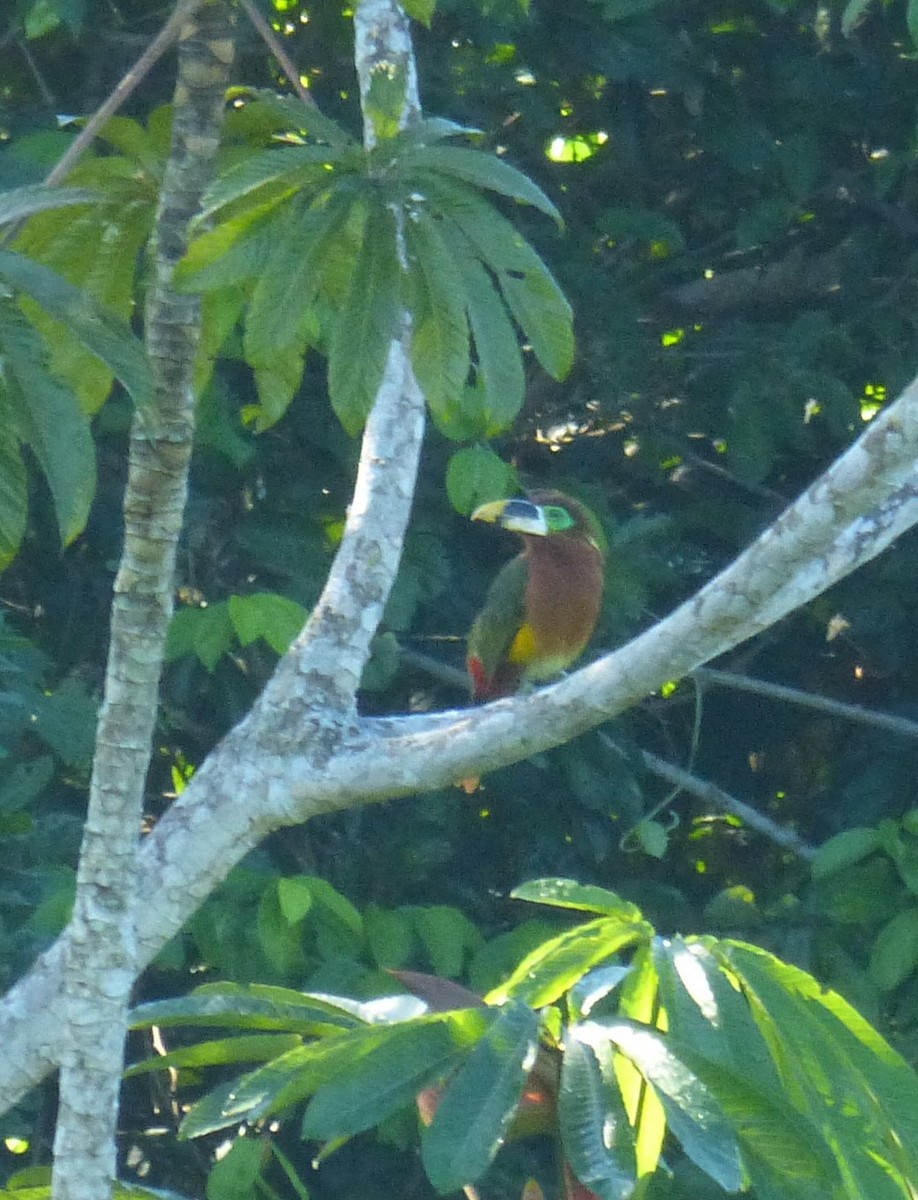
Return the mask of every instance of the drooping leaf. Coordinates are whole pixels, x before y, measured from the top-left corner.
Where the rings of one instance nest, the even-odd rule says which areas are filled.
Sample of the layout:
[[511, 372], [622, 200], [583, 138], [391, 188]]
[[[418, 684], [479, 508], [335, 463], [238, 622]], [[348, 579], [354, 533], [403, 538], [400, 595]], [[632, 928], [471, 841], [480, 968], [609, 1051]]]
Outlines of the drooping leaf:
[[267, 1061], [303, 1043], [301, 1037], [295, 1034], [267, 1033], [240, 1036], [201, 1042], [146, 1059], [127, 1067], [124, 1077], [132, 1077], [161, 1070], [188, 1068], [198, 1070], [204, 1067]]
[[636, 905], [622, 899], [615, 893], [603, 888], [591, 885], [582, 885], [573, 880], [561, 878], [545, 878], [528, 882], [514, 889], [511, 894], [512, 898], [557, 907], [597, 913], [618, 918], [629, 923], [643, 921], [642, 914]]
[[222, 209], [235, 206], [227, 216], [233, 217], [245, 208], [276, 203], [311, 183], [328, 184], [327, 166], [342, 161], [349, 153], [342, 148], [309, 145], [270, 148], [245, 159], [216, 180], [204, 196], [198, 222], [204, 222]]
[[372, 406], [382, 379], [392, 340], [397, 335], [401, 306], [401, 269], [396, 251], [394, 214], [380, 201], [370, 206], [361, 246], [344, 306], [337, 315], [329, 346], [329, 389], [333, 408], [346, 431], [354, 436], [361, 429]]
[[84, 291], [74, 286], [50, 269], [22, 255], [0, 249], [0, 276], [14, 288], [27, 294], [105, 364], [123, 384], [140, 406], [148, 402], [152, 394], [152, 380], [145, 352], [125, 321], [95, 304]]
[[[666, 1132], [666, 1116], [662, 1103], [653, 1088], [635, 1065], [623, 1055], [616, 1055], [613, 1066], [616, 1079], [624, 1106], [634, 1130], [636, 1170], [639, 1178], [651, 1177], [656, 1171], [660, 1160]], [[659, 1001], [659, 979], [652, 959], [650, 943], [638, 947], [632, 958], [629, 971], [622, 983], [619, 995], [619, 1014], [649, 1027], [657, 1026], [664, 1018]]]
[[432, 1123], [423, 1130], [421, 1144], [422, 1161], [432, 1184], [443, 1195], [477, 1180], [490, 1163], [516, 1110], [527, 1077], [535, 1062], [538, 1043], [539, 1015], [524, 1004], [510, 1002], [502, 1008], [463, 1066], [445, 1088]]
[[150, 1002], [137, 1007], [130, 1013], [131, 1028], [142, 1028], [154, 1024], [162, 1026], [201, 1026], [286, 1032], [308, 1035], [317, 1035], [338, 1029], [348, 1029], [364, 1023], [355, 1013], [360, 1008], [356, 1003], [281, 988], [256, 985], [221, 984], [205, 986], [180, 999]]
[[458, 404], [468, 377], [470, 364], [468, 323], [465, 311], [463, 279], [434, 219], [422, 207], [414, 217], [406, 221], [406, 240], [409, 250], [410, 269], [418, 276], [419, 287], [409, 294], [420, 293], [423, 299], [415, 308], [412, 336], [412, 364], [434, 418], [444, 415]]
[[277, 593], [262, 592], [245, 595], [234, 595], [229, 598], [229, 616], [241, 645], [246, 646], [261, 637], [279, 654], [285, 653], [294, 637], [299, 633], [305, 621], [306, 613], [301, 605]]
[[440, 146], [419, 147], [406, 153], [401, 160], [400, 169], [408, 173], [417, 169], [438, 172], [479, 188], [494, 191], [517, 201], [534, 207], [553, 219], [560, 227], [564, 223], [559, 211], [540, 188], [524, 174], [494, 155], [464, 147]]
[[356, 1046], [348, 1064], [333, 1081], [322, 1086], [310, 1102], [303, 1120], [302, 1133], [303, 1138], [327, 1139], [349, 1135], [374, 1127], [394, 1112], [414, 1103], [419, 1092], [451, 1072], [463, 1055], [486, 1031], [490, 1014], [485, 1010], [476, 1009], [439, 1018], [428, 1018], [380, 1029], [375, 1039], [365, 1038]]
[[479, 262], [465, 255], [457, 256], [464, 283], [464, 296], [475, 347], [477, 377], [483, 390], [486, 419], [485, 435], [494, 436], [510, 428], [518, 415], [525, 397], [525, 377], [519, 343], [505, 305], [499, 295], [491, 278]]
[[523, 960], [507, 981], [492, 991], [486, 998], [490, 1003], [499, 1003], [512, 996], [538, 1009], [553, 1002], [572, 986], [577, 979], [599, 963], [604, 962], [620, 951], [649, 937], [650, 928], [644, 922], [627, 920], [622, 917], [604, 917], [581, 925], [545, 942]]
[[610, 1019], [586, 1023], [587, 1027], [598, 1025], [595, 1036], [602, 1037], [602, 1031], [654, 1087], [665, 1109], [668, 1124], [690, 1158], [728, 1192], [738, 1191], [744, 1179], [736, 1139], [719, 1105], [699, 1077], [673, 1051], [662, 1034], [624, 1021]]
[[511, 495], [516, 489], [516, 471], [507, 464], [488, 446], [479, 444], [458, 450], [451, 457], [447, 468], [446, 487], [451, 504], [461, 514], [468, 515], [481, 504]]
[[5, 391], [0, 386], [0, 571], [4, 570], [16, 555], [26, 528], [28, 505], [26, 470], [21, 456], [19, 441], [8, 413]]
[[91, 190], [79, 188], [55, 188], [42, 185], [31, 185], [0, 192], [0, 226], [23, 220], [41, 211], [94, 203], [99, 199]]
[[[562, 1060], [558, 1105], [559, 1128], [565, 1155], [578, 1179], [603, 1200], [626, 1200], [633, 1195], [637, 1179], [632, 1131], [617, 1087], [607, 1087], [606, 1079], [614, 1079], [611, 1050], [607, 1041], [601, 1039], [595, 1049], [589, 1039], [581, 1039], [577, 1025], [567, 1030]], [[605, 1080], [596, 1053], [605, 1053], [607, 1059]]]

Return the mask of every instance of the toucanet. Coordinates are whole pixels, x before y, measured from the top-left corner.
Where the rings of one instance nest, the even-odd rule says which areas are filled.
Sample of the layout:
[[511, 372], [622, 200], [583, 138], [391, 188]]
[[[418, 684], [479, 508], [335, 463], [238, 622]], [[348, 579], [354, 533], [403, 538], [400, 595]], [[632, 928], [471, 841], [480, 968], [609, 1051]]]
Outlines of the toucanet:
[[490, 587], [484, 608], [475, 621], [468, 637], [467, 664], [474, 700], [484, 701], [510, 695], [529, 682], [542, 682], [564, 671], [582, 654], [594, 630], [602, 600], [604, 570], [603, 535], [596, 517], [583, 505], [558, 491], [536, 491], [523, 498], [495, 501], [477, 508], [470, 519], [492, 523], [522, 536], [523, 551], [503, 567]]

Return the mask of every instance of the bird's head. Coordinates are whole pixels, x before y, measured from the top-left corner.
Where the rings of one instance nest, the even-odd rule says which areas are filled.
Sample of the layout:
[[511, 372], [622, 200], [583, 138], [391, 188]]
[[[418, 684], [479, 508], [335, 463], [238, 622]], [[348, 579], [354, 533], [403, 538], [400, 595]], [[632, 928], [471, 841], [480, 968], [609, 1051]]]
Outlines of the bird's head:
[[527, 498], [516, 498], [493, 501], [480, 506], [471, 513], [471, 520], [495, 524], [504, 529], [528, 537], [548, 538], [558, 534], [585, 540], [602, 553], [605, 549], [602, 531], [595, 517], [583, 505], [562, 493], [554, 491], [532, 492]]

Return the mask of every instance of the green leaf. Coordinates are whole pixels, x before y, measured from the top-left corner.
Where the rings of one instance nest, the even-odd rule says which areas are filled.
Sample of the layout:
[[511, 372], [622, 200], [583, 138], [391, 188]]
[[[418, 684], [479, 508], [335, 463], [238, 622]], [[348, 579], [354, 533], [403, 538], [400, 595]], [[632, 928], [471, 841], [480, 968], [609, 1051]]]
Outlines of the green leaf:
[[130, 1066], [125, 1071], [125, 1077], [132, 1077], [160, 1070], [190, 1068], [196, 1070], [206, 1067], [252, 1062], [268, 1061], [289, 1050], [302, 1044], [302, 1039], [296, 1034], [266, 1033], [241, 1036], [203, 1042], [155, 1056]]
[[585, 1030], [597, 1025], [595, 1037], [607, 1036], [654, 1087], [665, 1109], [668, 1124], [689, 1157], [728, 1192], [738, 1191], [744, 1181], [737, 1143], [720, 1107], [698, 1076], [673, 1051], [663, 1036], [656, 1031], [625, 1022], [611, 1019], [585, 1023]]
[[503, 461], [490, 447], [479, 444], [456, 451], [450, 458], [446, 475], [446, 489], [451, 503], [456, 511], [467, 516], [481, 504], [512, 495], [516, 489], [516, 471]]
[[892, 917], [880, 931], [871, 949], [870, 960], [870, 975], [873, 981], [882, 992], [891, 991], [912, 974], [918, 964], [918, 907], [908, 907]]
[[[665, 1111], [657, 1094], [637, 1068], [621, 1054], [614, 1058], [614, 1072], [624, 1106], [635, 1133], [635, 1158], [638, 1177], [652, 1176], [658, 1168], [666, 1132]], [[619, 993], [619, 1011], [622, 1016], [652, 1027], [660, 1021], [659, 980], [651, 954], [651, 944], [646, 943], [638, 947], [632, 958], [628, 974], [623, 981]]]
[[474, 1045], [487, 1029], [489, 1013], [472, 1009], [446, 1016], [438, 1014], [374, 1031], [376, 1037], [362, 1037], [354, 1049], [349, 1061], [334, 1081], [322, 1086], [310, 1102], [303, 1120], [302, 1133], [303, 1138], [326, 1139], [350, 1135], [374, 1127], [398, 1110], [413, 1104], [418, 1093], [450, 1072], [470, 1045]]
[[95, 487], [95, 452], [87, 421], [72, 392], [45, 370], [45, 353], [42, 341], [11, 303], [0, 304], [0, 355], [4, 356], [7, 392], [20, 438], [30, 445], [49, 485], [62, 542], [69, 544], [84, 528]]
[[250, 211], [222, 222], [194, 239], [176, 269], [174, 279], [175, 289], [185, 292], [206, 291], [238, 284], [260, 273], [268, 257], [276, 248], [279, 234], [286, 224], [286, 212], [279, 213], [274, 204]]
[[486, 270], [476, 261], [465, 255], [457, 255], [457, 262], [463, 277], [467, 310], [475, 347], [477, 376], [484, 392], [484, 407], [487, 419], [484, 432], [491, 437], [511, 428], [521, 409], [525, 395], [525, 378], [520, 347], [505, 305]]
[[555, 1001], [586, 972], [623, 949], [647, 938], [652, 930], [643, 922], [632, 922], [619, 917], [598, 919], [581, 925], [545, 942], [522, 961], [506, 982], [495, 989], [486, 997], [489, 1003], [499, 1003], [511, 996], [524, 1001], [537, 1009]]
[[879, 832], [874, 828], [850, 828], [831, 838], [819, 847], [811, 865], [812, 876], [817, 880], [826, 878], [863, 859], [878, 849], [880, 845]]
[[154, 1024], [166, 1027], [198, 1025], [246, 1030], [275, 1031], [314, 1035], [336, 1029], [348, 1029], [364, 1022], [354, 1014], [357, 1004], [282, 988], [224, 983], [206, 986], [180, 999], [152, 1002], [135, 1007], [130, 1016], [130, 1028], [144, 1028]]
[[406, 73], [403, 65], [385, 59], [373, 63], [370, 72], [370, 81], [364, 101], [364, 112], [371, 124], [376, 137], [381, 141], [392, 138], [399, 130], [407, 102], [406, 89]]
[[363, 911], [363, 922], [366, 939], [375, 963], [383, 969], [397, 969], [408, 963], [415, 941], [412, 923], [407, 914], [382, 908], [371, 902]]
[[57, 756], [67, 766], [88, 772], [93, 760], [98, 709], [98, 701], [77, 677], [64, 680], [54, 691], [43, 694], [35, 705], [33, 716], [33, 729], [37, 735]]
[[391, 344], [398, 332], [401, 309], [401, 269], [396, 252], [394, 215], [380, 200], [370, 208], [359, 253], [343, 309], [337, 315], [329, 346], [329, 389], [333, 408], [346, 431], [354, 436], [360, 431], [374, 402], [381, 383]]
[[410, 290], [422, 298], [413, 306], [412, 361], [416, 375], [434, 419], [447, 413], [459, 403], [469, 374], [470, 362], [469, 330], [463, 295], [463, 279], [434, 219], [422, 208], [406, 224], [406, 241], [408, 248], [410, 269], [415, 275], [419, 286]]
[[86, 292], [76, 287], [45, 266], [17, 253], [0, 249], [0, 276], [14, 288], [27, 294], [108, 367], [132, 395], [138, 405], [146, 404], [152, 396], [152, 379], [145, 351], [124, 320], [93, 302]]
[[478, 930], [459, 909], [444, 904], [414, 908], [410, 910], [417, 933], [426, 950], [434, 973], [445, 978], [455, 978], [461, 975], [467, 954], [478, 950], [483, 940]]
[[493, 155], [464, 147], [448, 146], [426, 146], [407, 152], [401, 159], [401, 170], [409, 174], [415, 169], [435, 171], [479, 188], [494, 191], [522, 203], [536, 208], [554, 220], [559, 227], [563, 226], [563, 219], [558, 209], [538, 186], [520, 171]]
[[349, 215], [354, 197], [352, 193], [323, 194], [320, 203], [306, 207], [299, 205], [294, 207], [288, 219], [276, 229], [274, 245], [263, 266], [246, 314], [244, 348], [247, 360], [256, 367], [269, 366], [276, 356], [295, 346], [301, 355], [307, 343], [305, 321], [319, 289], [324, 259], [335, 242], [335, 236]]
[[284, 654], [305, 623], [307, 614], [303, 606], [277, 593], [262, 592], [228, 597], [228, 609], [233, 628], [241, 645], [246, 647], [261, 637], [277, 654]]
[[204, 667], [210, 672], [214, 670], [221, 657], [230, 650], [233, 644], [233, 630], [227, 601], [201, 607], [183, 607], [176, 610], [169, 627], [165, 650], [165, 661], [171, 661], [192, 653], [196, 655]]
[[28, 506], [26, 469], [21, 456], [18, 437], [6, 411], [7, 406], [4, 391], [0, 385], [0, 571], [4, 570], [15, 557], [26, 529]]
[[582, 885], [572, 880], [561, 878], [546, 878], [528, 882], [514, 889], [511, 894], [512, 898], [561, 908], [598, 913], [632, 923], [642, 921], [642, 914], [636, 905], [622, 899], [614, 892], [592, 885]]
[[271, 148], [247, 158], [216, 180], [205, 195], [197, 221], [200, 225], [221, 209], [245, 201], [245, 207], [275, 204], [313, 181], [328, 185], [328, 165], [343, 161], [349, 153], [345, 148], [309, 145]]
[[303, 920], [313, 907], [313, 891], [310, 878], [301, 876], [283, 877], [277, 880], [277, 892], [281, 912], [285, 920], [291, 925]]
[[410, 18], [417, 21], [430, 28], [436, 5], [436, 0], [405, 0], [404, 7], [405, 11]]
[[511, 1002], [503, 1007], [464, 1065], [449, 1083], [439, 1103], [433, 1123], [422, 1131], [421, 1146], [422, 1162], [433, 1186], [442, 1194], [452, 1192], [478, 1179], [492, 1160], [515, 1113], [528, 1075], [535, 1063], [538, 1046], [539, 1016], [524, 1004]]
[[[606, 1079], [614, 1080], [614, 1070], [608, 1042], [601, 1038], [594, 1048], [589, 1040], [581, 1040], [579, 1026], [572, 1026], [566, 1032], [558, 1099], [558, 1121], [564, 1153], [577, 1179], [602, 1200], [626, 1200], [634, 1194], [637, 1177], [631, 1129], [617, 1088], [607, 1086]], [[606, 1072], [601, 1072], [597, 1054], [606, 1054]]]
[[96, 203], [99, 198], [90, 190], [79, 188], [55, 188], [42, 185], [33, 185], [0, 192], [0, 225], [6, 225], [23, 220], [39, 212], [51, 209]]
[[256, 1185], [268, 1158], [268, 1144], [261, 1139], [238, 1137], [227, 1154], [212, 1166], [207, 1178], [206, 1193], [207, 1200], [249, 1200], [256, 1192]]
[[841, 21], [841, 30], [844, 37], [850, 37], [865, 18], [874, 0], [849, 0], [842, 14]]

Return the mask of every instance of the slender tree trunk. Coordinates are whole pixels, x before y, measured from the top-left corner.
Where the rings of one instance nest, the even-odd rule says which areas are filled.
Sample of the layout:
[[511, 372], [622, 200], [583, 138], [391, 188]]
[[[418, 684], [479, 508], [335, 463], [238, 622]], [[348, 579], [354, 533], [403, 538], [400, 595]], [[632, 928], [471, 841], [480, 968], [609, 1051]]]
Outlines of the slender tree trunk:
[[57, 1200], [105, 1200], [116, 1174], [115, 1137], [128, 1001], [137, 970], [134, 915], [137, 854], [146, 777], [150, 759], [165, 638], [172, 611], [176, 548], [185, 504], [194, 422], [193, 371], [200, 329], [199, 300], [172, 291], [174, 267], [184, 252], [187, 222], [196, 213], [216, 155], [233, 48], [228, 4], [215, 0], [190, 17], [181, 34], [172, 149], [164, 181], [153, 246], [154, 273], [146, 317], [146, 339], [156, 382], [154, 403], [135, 414], [131, 437], [129, 474], [125, 498], [125, 544], [115, 586], [109, 657], [78, 876], [76, 904], [70, 930], [60, 1013], [65, 1032], [61, 1063], [60, 1108], [56, 1133], [53, 1193]]

